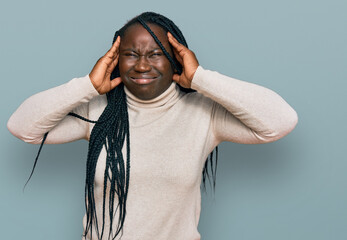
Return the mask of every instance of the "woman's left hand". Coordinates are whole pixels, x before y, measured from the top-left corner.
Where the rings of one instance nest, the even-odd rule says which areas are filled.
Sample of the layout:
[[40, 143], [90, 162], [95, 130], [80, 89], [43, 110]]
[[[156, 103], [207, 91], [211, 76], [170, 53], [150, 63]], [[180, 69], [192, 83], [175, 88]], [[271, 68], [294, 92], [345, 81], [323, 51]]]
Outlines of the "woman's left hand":
[[182, 66], [183, 67], [181, 75], [177, 74], [173, 74], [173, 80], [183, 87], [186, 88], [191, 88], [191, 83], [195, 73], [199, 65], [198, 61], [194, 53], [186, 47], [178, 42], [172, 35], [169, 31], [167, 35], [170, 43], [173, 47], [173, 51], [175, 56], [178, 61]]

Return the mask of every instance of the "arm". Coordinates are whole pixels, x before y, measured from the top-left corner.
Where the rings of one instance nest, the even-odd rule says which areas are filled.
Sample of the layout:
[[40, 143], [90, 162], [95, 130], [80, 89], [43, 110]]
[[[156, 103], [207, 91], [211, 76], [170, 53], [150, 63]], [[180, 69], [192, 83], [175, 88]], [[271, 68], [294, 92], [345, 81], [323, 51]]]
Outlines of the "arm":
[[87, 139], [88, 129], [88, 124], [74, 117], [65, 115], [72, 111], [83, 116], [88, 117], [88, 102], [95, 96], [100, 95], [93, 86], [88, 75], [81, 78], [75, 78], [65, 84], [56, 87], [39, 93], [32, 96], [23, 102], [10, 118], [7, 124], [9, 131], [15, 136], [28, 143], [37, 144], [41, 143], [44, 134], [49, 131], [46, 141], [46, 143], [62, 143], [69, 142], [80, 139]]
[[277, 140], [289, 133], [294, 128], [297, 123], [298, 119], [296, 112], [277, 94], [271, 90], [261, 86], [225, 76], [216, 72], [204, 70], [199, 64], [195, 54], [190, 50], [181, 44], [168, 32], [168, 39], [173, 47], [173, 51], [176, 58], [183, 67], [182, 74], [173, 74], [173, 80], [183, 87], [194, 89], [211, 99], [215, 102], [212, 114], [212, 128], [217, 144], [223, 141], [231, 141], [239, 143], [246, 143], [250, 144], [270, 142]]
[[76, 78], [63, 85], [53, 88], [37, 94], [25, 100], [10, 118], [7, 124], [9, 131], [15, 136], [26, 142], [36, 144], [41, 143], [45, 133], [49, 132], [45, 143], [64, 143], [84, 138], [88, 138], [89, 131], [87, 123], [74, 117], [66, 115], [71, 111], [88, 118], [88, 103], [93, 97], [107, 93], [117, 86], [121, 81], [120, 76], [111, 80], [111, 74], [118, 62], [119, 55], [118, 50], [120, 43], [120, 38], [119, 36], [106, 54], [97, 61], [90, 74], [82, 78]]
[[191, 87], [200, 93], [216, 102], [213, 108], [212, 129], [217, 142], [226, 141], [248, 144], [253, 144], [271, 142], [280, 139], [292, 131], [297, 123], [298, 119], [297, 115], [293, 108], [281, 97], [273, 91], [262, 86], [228, 77], [213, 71], [205, 70], [199, 65], [194, 75], [192, 82]]

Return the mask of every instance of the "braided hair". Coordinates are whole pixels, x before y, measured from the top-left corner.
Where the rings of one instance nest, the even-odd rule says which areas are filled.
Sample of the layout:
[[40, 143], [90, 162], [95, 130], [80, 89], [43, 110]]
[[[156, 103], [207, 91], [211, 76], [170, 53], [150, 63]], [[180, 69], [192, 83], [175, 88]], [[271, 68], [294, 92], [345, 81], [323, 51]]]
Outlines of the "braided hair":
[[[130, 167], [130, 151], [129, 122], [126, 95], [124, 89], [124, 84], [120, 83], [118, 86], [106, 94], [107, 100], [107, 105], [97, 121], [93, 121], [71, 112], [68, 115], [72, 116], [91, 123], [95, 123], [90, 136], [86, 167], [85, 194], [86, 220], [86, 227], [83, 235], [86, 236], [90, 230], [91, 237], [93, 229], [92, 225], [95, 224], [96, 233], [99, 239], [103, 239], [105, 224], [107, 188], [109, 191], [109, 206], [108, 213], [110, 221], [110, 226], [108, 239], [115, 239], [122, 231], [125, 219], [127, 197], [129, 185]], [[144, 12], [126, 23], [123, 27], [116, 32], [113, 39], [113, 44], [118, 36], [123, 37], [127, 29], [134, 24], [140, 24], [149, 32], [170, 62], [173, 68], [178, 74], [182, 74], [182, 66], [175, 58], [171, 57], [160, 41], [147, 24], [154, 24], [162, 28], [165, 32], [169, 32], [182, 44], [187, 47], [188, 46], [182, 33], [178, 27], [169, 19], [162, 15], [151, 12]], [[102, 148], [106, 149], [106, 163], [104, 175], [103, 198], [102, 221], [102, 226], [99, 230], [94, 194], [94, 185], [96, 166]], [[211, 183], [210, 178], [212, 173], [213, 183], [213, 188], [215, 190], [217, 161], [218, 157], [218, 147], [216, 147], [215, 163], [213, 160], [213, 150], [206, 160], [202, 173], [203, 178], [202, 180], [204, 189], [206, 192], [206, 178]], [[48, 131], [44, 136], [27, 183], [30, 179], [33, 173], [41, 150], [48, 133]], [[115, 213], [119, 212], [115, 235], [111, 236], [113, 232], [113, 224]], [[111, 80], [120, 76], [118, 63], [111, 75]], [[196, 91], [179, 86], [181, 90], [187, 93]], [[126, 165], [122, 151], [124, 144], [126, 148]], [[114, 210], [114, 200], [116, 194], [117, 196], [117, 206]]]

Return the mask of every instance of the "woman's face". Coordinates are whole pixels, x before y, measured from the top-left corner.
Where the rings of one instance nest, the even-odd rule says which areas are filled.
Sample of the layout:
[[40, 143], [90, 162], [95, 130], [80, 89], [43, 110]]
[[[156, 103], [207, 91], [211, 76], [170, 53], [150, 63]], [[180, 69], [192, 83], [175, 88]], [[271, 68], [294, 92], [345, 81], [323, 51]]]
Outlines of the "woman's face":
[[[170, 85], [172, 81], [173, 71], [169, 61], [159, 46], [147, 30], [141, 24], [134, 24], [127, 29], [124, 35], [121, 39], [120, 49], [119, 66], [120, 76], [124, 84], [131, 93], [142, 100], [147, 100], [155, 98], [165, 91]], [[172, 52], [167, 37], [166, 32], [159, 26], [152, 24], [148, 24], [148, 25], [172, 57]]]

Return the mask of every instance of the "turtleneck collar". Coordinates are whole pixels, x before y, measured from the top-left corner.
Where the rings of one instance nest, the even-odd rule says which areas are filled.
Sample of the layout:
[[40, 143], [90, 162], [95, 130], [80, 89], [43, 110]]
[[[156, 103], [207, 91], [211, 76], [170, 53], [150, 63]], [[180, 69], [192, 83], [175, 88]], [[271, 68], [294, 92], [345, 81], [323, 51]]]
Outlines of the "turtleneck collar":
[[131, 108], [135, 107], [136, 108], [159, 108], [163, 106], [168, 104], [171, 105], [172, 101], [177, 102], [174, 100], [178, 98], [180, 94], [180, 90], [178, 85], [173, 81], [169, 87], [162, 94], [155, 98], [148, 100], [144, 100], [140, 99], [134, 95], [125, 87], [124, 88], [127, 98], [127, 102], [129, 107]]
[[127, 101], [129, 118], [129, 123], [132, 128], [141, 127], [148, 125], [159, 119], [164, 115], [169, 112], [170, 108], [174, 106], [182, 97], [185, 93], [181, 91], [178, 85], [176, 82], [172, 82], [168, 89], [164, 91], [161, 95], [153, 99], [147, 100], [142, 100], [133, 95], [126, 87], [124, 89], [127, 97]]

